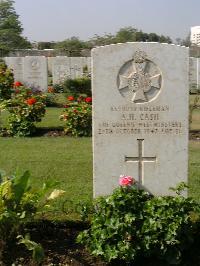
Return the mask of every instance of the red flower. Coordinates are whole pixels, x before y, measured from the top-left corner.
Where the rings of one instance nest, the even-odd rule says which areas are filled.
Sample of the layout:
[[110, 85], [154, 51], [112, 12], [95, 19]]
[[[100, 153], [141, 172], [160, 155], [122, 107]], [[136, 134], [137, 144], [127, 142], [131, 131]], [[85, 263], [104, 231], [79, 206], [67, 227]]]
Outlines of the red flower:
[[85, 102], [89, 103], [92, 102], [92, 98], [91, 97], [87, 97], [85, 100]]
[[16, 81], [14, 84], [14, 87], [19, 87], [24, 85], [20, 82], [20, 81]]
[[69, 107], [69, 105], [65, 105], [62, 107], [67, 108]]
[[20, 91], [21, 90], [17, 89], [15, 91], [16, 94], [20, 93]]
[[69, 96], [67, 97], [68, 101], [73, 101], [74, 99], [74, 97], [73, 96]]
[[38, 101], [34, 98], [30, 98], [26, 100], [26, 102], [28, 105], [32, 105], [36, 103]]

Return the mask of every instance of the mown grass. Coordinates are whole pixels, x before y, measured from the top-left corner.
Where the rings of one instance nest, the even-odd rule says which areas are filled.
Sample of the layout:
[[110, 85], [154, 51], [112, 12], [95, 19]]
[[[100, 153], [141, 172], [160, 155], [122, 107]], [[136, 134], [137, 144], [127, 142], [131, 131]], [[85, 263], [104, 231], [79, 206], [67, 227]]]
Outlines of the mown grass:
[[191, 129], [194, 130], [200, 130], [200, 109], [196, 109], [193, 111], [192, 118]]
[[189, 191], [189, 195], [199, 201], [200, 201], [200, 142], [198, 141], [190, 141], [189, 150]]
[[[92, 199], [92, 155], [91, 138], [50, 137], [36, 137], [34, 138], [0, 138], [0, 168], [7, 172], [5, 173], [12, 174], [17, 169], [22, 172], [26, 170], [29, 170], [31, 174], [31, 183], [34, 188], [37, 189], [41, 188], [42, 184], [48, 181], [58, 181], [57, 188], [62, 189], [66, 191], [64, 197], [56, 201], [53, 212], [48, 215], [57, 218], [63, 217], [62, 207], [65, 201], [65, 209], [69, 204], [69, 200], [75, 203], [87, 201]], [[55, 217], [55, 208], [61, 212]]]
[[[65, 195], [62, 199], [57, 201], [55, 208], [59, 208], [66, 201], [78, 202], [91, 201], [92, 197], [92, 147], [91, 138], [51, 137], [36, 137], [32, 138], [0, 138], [0, 169], [5, 170], [8, 174], [12, 174], [17, 169], [23, 171], [28, 169], [31, 173], [31, 184], [38, 190], [46, 180], [58, 181], [59, 183], [57, 187], [66, 191]], [[189, 195], [200, 201], [200, 142], [194, 141], [190, 141], [189, 182], [190, 187], [189, 191]], [[58, 214], [62, 217], [63, 217], [63, 214]]]
[[[92, 149], [91, 138], [51, 137], [34, 137], [32, 138], [0, 138], [0, 169], [5, 170], [8, 174], [12, 174], [17, 168], [21, 171], [29, 170], [31, 173], [31, 182], [35, 189], [39, 189], [46, 180], [58, 181], [59, 183], [57, 187], [66, 191], [66, 192], [63, 198], [57, 201], [52, 212], [48, 217], [59, 218], [57, 219], [65, 218], [65, 214], [62, 212], [55, 216], [55, 210], [58, 209], [62, 210], [63, 206], [70, 206], [70, 201], [75, 202], [82, 202], [92, 199]], [[200, 142], [194, 141], [190, 141], [189, 168], [189, 183], [190, 187], [189, 191], [189, 195], [200, 201]], [[63, 109], [63, 108], [48, 107], [46, 114], [41, 123], [37, 123], [37, 127], [42, 128], [62, 128], [65, 124], [58, 119]], [[200, 109], [196, 109], [193, 114], [193, 118], [192, 129], [200, 129]], [[5, 111], [1, 116], [4, 127], [7, 122], [7, 115]], [[63, 95], [60, 96], [60, 101], [64, 100]], [[68, 217], [73, 217], [70, 213]]]
[[53, 128], [62, 127], [64, 126], [64, 122], [59, 119], [59, 118], [61, 114], [64, 109], [64, 108], [47, 107], [45, 116], [44, 117], [41, 122], [39, 122], [35, 125], [39, 128]]

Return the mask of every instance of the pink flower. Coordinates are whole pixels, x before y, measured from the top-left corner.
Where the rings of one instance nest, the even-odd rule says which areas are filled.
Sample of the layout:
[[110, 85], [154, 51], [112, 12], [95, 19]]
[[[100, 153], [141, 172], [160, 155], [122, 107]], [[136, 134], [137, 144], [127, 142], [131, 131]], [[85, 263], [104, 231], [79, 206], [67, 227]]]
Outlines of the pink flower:
[[120, 175], [120, 179], [119, 182], [120, 186], [130, 186], [134, 184], [135, 183], [135, 179], [134, 178], [130, 176]]

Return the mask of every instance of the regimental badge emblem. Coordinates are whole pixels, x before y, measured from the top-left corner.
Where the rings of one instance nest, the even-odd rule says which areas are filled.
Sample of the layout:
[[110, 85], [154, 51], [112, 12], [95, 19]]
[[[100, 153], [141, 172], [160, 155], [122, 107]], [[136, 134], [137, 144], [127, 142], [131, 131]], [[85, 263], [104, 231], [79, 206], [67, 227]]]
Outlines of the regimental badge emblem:
[[33, 71], [34, 70], [38, 70], [39, 69], [41, 65], [39, 61], [37, 59], [33, 59], [30, 61], [30, 65]]
[[146, 103], [151, 101], [155, 99], [159, 93], [161, 89], [162, 85], [162, 75], [160, 70], [158, 66], [154, 62], [149, 59], [147, 55], [144, 51], [138, 50], [134, 54], [132, 59], [124, 64], [120, 69], [118, 75], [117, 81], [120, 94], [124, 97], [130, 102], [137, 103]]

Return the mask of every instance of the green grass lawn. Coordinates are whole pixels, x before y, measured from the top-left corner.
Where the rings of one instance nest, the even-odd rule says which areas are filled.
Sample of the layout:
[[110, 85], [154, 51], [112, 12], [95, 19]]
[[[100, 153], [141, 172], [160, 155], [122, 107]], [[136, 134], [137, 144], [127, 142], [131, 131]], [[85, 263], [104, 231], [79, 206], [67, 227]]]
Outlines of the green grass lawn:
[[[28, 170], [31, 172], [31, 182], [35, 189], [39, 188], [46, 180], [59, 181], [59, 185], [57, 187], [66, 191], [65, 195], [62, 199], [57, 201], [54, 207], [57, 209], [62, 207], [63, 201], [82, 202], [87, 201], [92, 199], [92, 147], [91, 138], [51, 137], [36, 137], [32, 138], [0, 138], [0, 168], [11, 174], [17, 169], [21, 171]], [[200, 201], [200, 142], [196, 142], [190, 141], [189, 181], [190, 186], [189, 195]], [[63, 218], [63, 213], [60, 213], [57, 218]]]
[[31, 183], [36, 190], [41, 187], [43, 183], [50, 180], [59, 182], [57, 188], [62, 189], [66, 191], [65, 196], [54, 204], [56, 209], [61, 209], [63, 203], [67, 200], [75, 202], [91, 201], [92, 197], [92, 155], [91, 138], [49, 137], [37, 137], [33, 138], [0, 138], [0, 169], [6, 170], [6, 173], [11, 174], [17, 169], [23, 172], [25, 170], [29, 170], [31, 174]]
[[36, 123], [37, 127], [42, 128], [40, 127], [47, 128], [53, 128], [62, 127], [64, 126], [64, 122], [59, 120], [59, 117], [64, 109], [65, 108], [62, 108], [48, 107], [46, 111], [45, 117], [41, 120], [43, 121]]
[[[55, 208], [60, 208], [64, 201], [82, 202], [87, 200], [91, 201], [92, 197], [92, 147], [91, 138], [51, 137], [34, 137], [32, 138], [0, 138], [0, 169], [5, 170], [8, 174], [12, 174], [17, 168], [21, 171], [28, 170], [31, 172], [31, 181], [35, 189], [39, 188], [45, 181], [50, 180], [59, 181], [58, 188], [65, 190], [66, 192], [64, 197], [56, 202]], [[189, 195], [200, 201], [200, 142], [196, 142], [190, 141], [189, 180], [190, 187], [189, 191]], [[41, 123], [37, 123], [37, 127], [42, 128], [54, 128], [63, 127], [64, 123], [58, 119], [63, 109], [63, 108], [48, 107], [46, 114]], [[200, 109], [194, 111], [193, 118], [192, 129], [200, 129]], [[6, 125], [7, 121], [7, 114], [4, 112], [1, 117], [3, 125]], [[64, 214], [59, 214], [57, 218], [62, 218]], [[60, 101], [64, 100], [63, 95], [60, 95]], [[54, 217], [55, 219], [55, 213], [53, 213]]]
[[189, 152], [189, 185], [190, 187], [189, 191], [189, 195], [199, 201], [200, 201], [200, 142], [194, 141], [190, 141]]
[[195, 109], [192, 116], [192, 120], [191, 129], [194, 130], [200, 130], [200, 109]]

